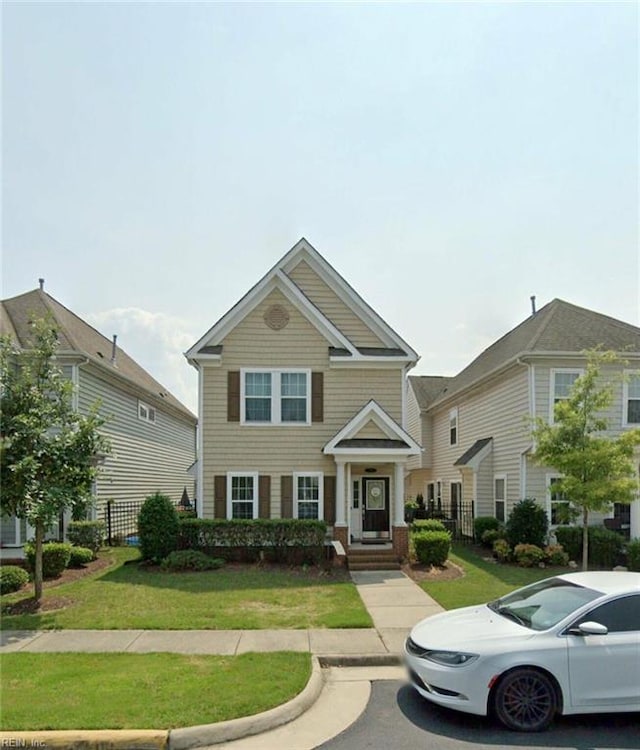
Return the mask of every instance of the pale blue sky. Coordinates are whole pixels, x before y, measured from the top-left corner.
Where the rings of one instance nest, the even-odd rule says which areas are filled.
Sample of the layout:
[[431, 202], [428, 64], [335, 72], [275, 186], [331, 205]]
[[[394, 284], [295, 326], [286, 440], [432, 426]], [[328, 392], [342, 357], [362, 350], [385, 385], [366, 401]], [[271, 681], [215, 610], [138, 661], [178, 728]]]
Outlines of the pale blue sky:
[[33, 289], [42, 275], [50, 294], [111, 336], [190, 407], [195, 408], [195, 379], [181, 354], [258, 280], [303, 235], [423, 357], [414, 373], [454, 374], [491, 342], [529, 315], [529, 296], [536, 293], [539, 307], [556, 296], [640, 325], [638, 235], [638, 7], [636, 3], [574, 3], [564, 3], [34, 4], [3, 5], [3, 298]]

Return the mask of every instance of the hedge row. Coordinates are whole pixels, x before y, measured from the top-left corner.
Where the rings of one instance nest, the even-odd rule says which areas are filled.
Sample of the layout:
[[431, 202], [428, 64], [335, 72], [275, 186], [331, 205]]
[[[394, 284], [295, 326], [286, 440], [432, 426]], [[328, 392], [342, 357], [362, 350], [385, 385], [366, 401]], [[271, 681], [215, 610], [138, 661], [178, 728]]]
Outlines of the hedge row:
[[[613, 531], [600, 527], [588, 526], [588, 561], [590, 565], [609, 568], [617, 564], [623, 549], [624, 541], [620, 535]], [[582, 560], [582, 543], [583, 531], [582, 526], [557, 526], [554, 531], [558, 542], [564, 549], [572, 560], [578, 561]]]

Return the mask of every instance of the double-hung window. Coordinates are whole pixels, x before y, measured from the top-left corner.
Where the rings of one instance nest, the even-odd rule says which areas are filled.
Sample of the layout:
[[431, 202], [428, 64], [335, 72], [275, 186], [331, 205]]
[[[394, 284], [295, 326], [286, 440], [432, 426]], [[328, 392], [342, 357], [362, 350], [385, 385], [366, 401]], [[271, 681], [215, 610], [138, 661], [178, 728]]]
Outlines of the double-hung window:
[[551, 420], [553, 423], [554, 411], [555, 405], [564, 400], [569, 398], [572, 388], [575, 382], [582, 374], [582, 370], [566, 369], [555, 369], [551, 371], [551, 392], [550, 415]]
[[556, 526], [560, 524], [564, 524], [571, 523], [572, 520], [569, 512], [570, 506], [564, 494], [554, 486], [561, 480], [561, 476], [547, 476], [548, 493], [548, 507], [547, 507], [550, 526]]
[[310, 399], [311, 393], [310, 382], [311, 378], [309, 370], [241, 370], [242, 416], [242, 424], [269, 424], [273, 425], [294, 424], [310, 424]]
[[227, 474], [227, 517], [231, 519], [253, 519], [258, 517], [258, 473], [236, 473], [232, 472]]
[[152, 424], [156, 422], [156, 409], [141, 401], [138, 401], [138, 417], [140, 420], [148, 422]]
[[450, 409], [449, 416], [449, 431], [450, 445], [454, 446], [458, 444], [458, 408]]
[[495, 516], [499, 521], [504, 522], [506, 518], [506, 475], [496, 475], [494, 478], [494, 512]]
[[640, 372], [625, 372], [626, 378], [624, 383], [623, 420], [623, 425], [636, 425], [640, 424]]
[[302, 519], [307, 519], [322, 520], [323, 516], [323, 474], [319, 473], [294, 473], [294, 480], [295, 504], [295, 517]]

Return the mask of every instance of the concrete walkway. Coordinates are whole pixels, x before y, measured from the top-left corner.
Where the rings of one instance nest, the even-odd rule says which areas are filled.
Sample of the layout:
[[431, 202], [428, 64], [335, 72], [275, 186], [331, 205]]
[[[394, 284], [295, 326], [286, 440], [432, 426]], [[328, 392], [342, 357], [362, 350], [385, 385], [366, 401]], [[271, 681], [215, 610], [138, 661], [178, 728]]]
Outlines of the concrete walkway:
[[250, 630], [66, 630], [44, 631], [5, 631], [0, 634], [0, 652], [122, 652], [139, 653], [162, 652], [232, 655], [249, 652], [265, 652], [286, 650], [308, 652], [318, 656], [350, 657], [350, 663], [357, 663], [357, 657], [366, 657], [371, 664], [371, 658], [401, 654], [404, 641], [411, 627], [421, 619], [443, 611], [426, 593], [401, 571], [361, 571], [350, 574], [375, 625], [373, 629]]

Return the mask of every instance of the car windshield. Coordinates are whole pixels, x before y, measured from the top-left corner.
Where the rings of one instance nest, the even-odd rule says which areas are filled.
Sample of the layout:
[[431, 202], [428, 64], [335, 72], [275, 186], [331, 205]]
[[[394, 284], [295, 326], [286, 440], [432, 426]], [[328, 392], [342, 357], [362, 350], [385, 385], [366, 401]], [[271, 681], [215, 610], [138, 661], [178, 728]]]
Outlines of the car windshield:
[[487, 605], [491, 610], [528, 628], [535, 630], [545, 630], [555, 625], [583, 605], [599, 597], [602, 593], [559, 578], [551, 578], [517, 590]]

